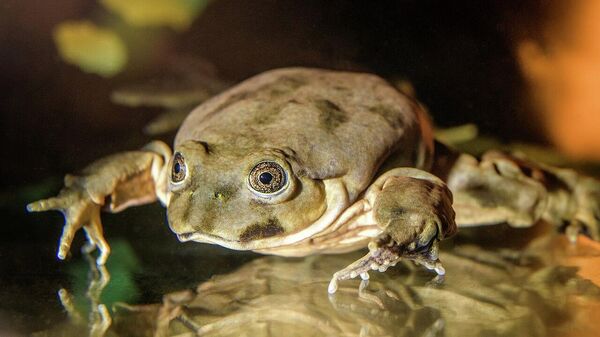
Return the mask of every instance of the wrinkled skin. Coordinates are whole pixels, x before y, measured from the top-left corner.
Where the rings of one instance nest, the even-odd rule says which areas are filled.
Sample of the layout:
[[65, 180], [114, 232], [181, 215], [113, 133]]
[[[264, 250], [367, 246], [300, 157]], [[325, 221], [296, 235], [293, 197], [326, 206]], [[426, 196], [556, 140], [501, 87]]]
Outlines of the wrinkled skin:
[[479, 159], [455, 152], [434, 142], [428, 118], [419, 104], [374, 75], [299, 68], [290, 68], [270, 71], [251, 78], [203, 103], [189, 114], [176, 136], [173, 155], [165, 143], [155, 142], [140, 151], [114, 155], [94, 163], [78, 176], [66, 176], [64, 188], [57, 197], [32, 203], [28, 207], [30, 211], [63, 210], [66, 220], [59, 251], [59, 258], [65, 258], [75, 232], [84, 227], [91, 245], [100, 248], [99, 265], [106, 261], [110, 247], [103, 238], [99, 212], [101, 207], [113, 212], [159, 199], [166, 207], [170, 226], [180, 240], [212, 243], [235, 249], [287, 256], [302, 256], [321, 253], [342, 253], [368, 247], [369, 254], [335, 274], [329, 286], [329, 293], [337, 291], [338, 281], [360, 276], [366, 281], [370, 270], [384, 271], [405, 257], [441, 274], [445, 272], [438, 258], [438, 242], [454, 234], [459, 226], [501, 223], [524, 227], [544, 219], [560, 227], [568, 223], [567, 233], [574, 239], [581, 230], [598, 241], [600, 216], [600, 182], [571, 171], [555, 169], [503, 154], [489, 153]]

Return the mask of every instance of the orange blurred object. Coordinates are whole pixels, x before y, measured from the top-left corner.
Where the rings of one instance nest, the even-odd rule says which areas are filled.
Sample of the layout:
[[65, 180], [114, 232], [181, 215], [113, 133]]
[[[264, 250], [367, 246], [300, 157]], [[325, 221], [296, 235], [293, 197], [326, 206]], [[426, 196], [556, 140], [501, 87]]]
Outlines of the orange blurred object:
[[582, 277], [591, 281], [600, 287], [600, 242], [594, 241], [587, 237], [580, 235], [576, 244], [568, 243], [565, 236], [561, 236], [561, 244], [560, 244], [562, 252], [558, 258], [558, 262], [565, 265], [578, 267], [578, 274]]
[[[592, 240], [582, 235], [579, 236], [576, 244], [569, 243], [565, 235], [559, 235], [554, 237], [553, 243], [554, 247], [553, 252], [557, 262], [562, 265], [578, 267], [578, 275], [583, 278], [589, 280], [600, 287], [600, 243]], [[571, 322], [565, 326], [557, 336], [566, 337], [597, 336], [597, 326], [594, 322], [600, 321], [600, 303], [597, 299], [584, 296], [570, 296], [568, 299], [569, 306], [578, 309], [571, 312]]]
[[575, 159], [600, 160], [600, 0], [572, 1], [568, 10], [558, 15], [563, 17], [547, 23], [545, 41], [530, 39], [520, 41], [517, 46], [517, 57], [522, 71], [529, 86], [534, 109], [540, 114], [540, 120], [551, 141], [564, 153]]

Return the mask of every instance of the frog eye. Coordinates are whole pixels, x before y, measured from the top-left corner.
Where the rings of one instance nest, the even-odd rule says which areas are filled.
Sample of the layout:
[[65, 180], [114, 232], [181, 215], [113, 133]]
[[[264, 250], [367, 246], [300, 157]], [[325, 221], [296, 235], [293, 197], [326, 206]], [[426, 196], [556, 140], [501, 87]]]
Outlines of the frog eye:
[[265, 161], [258, 164], [253, 167], [249, 175], [248, 182], [251, 189], [261, 194], [268, 194], [266, 195], [274, 194], [282, 190], [286, 186], [287, 180], [286, 174], [283, 168], [277, 163], [269, 161]]
[[187, 169], [183, 156], [178, 152], [174, 154], [172, 167], [171, 174], [171, 179], [173, 183], [178, 183], [184, 180], [186, 176], [187, 170]]

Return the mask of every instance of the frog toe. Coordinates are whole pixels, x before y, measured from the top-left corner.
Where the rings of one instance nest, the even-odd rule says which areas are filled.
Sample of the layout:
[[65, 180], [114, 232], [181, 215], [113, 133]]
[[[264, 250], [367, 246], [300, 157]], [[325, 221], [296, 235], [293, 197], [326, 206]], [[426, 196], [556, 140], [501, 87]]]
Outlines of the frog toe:
[[565, 234], [571, 243], [576, 244], [579, 235], [584, 235], [596, 241], [600, 241], [600, 217], [595, 217], [593, 218], [588, 218], [587, 221], [577, 218], [571, 220], [565, 229]]
[[44, 199], [29, 203], [26, 207], [28, 212], [41, 212], [49, 210], [60, 210], [64, 208], [64, 202], [62, 198], [56, 197], [51, 197], [53, 198]]
[[439, 248], [438, 241], [434, 236], [425, 247], [416, 248], [412, 250], [406, 246], [399, 245], [388, 235], [383, 235], [376, 241], [369, 243], [369, 253], [360, 259], [334, 274], [328, 286], [328, 291], [331, 295], [337, 291], [339, 281], [353, 279], [360, 276], [363, 281], [370, 279], [369, 271], [374, 271], [385, 272], [388, 268], [393, 267], [403, 259], [411, 260], [417, 264], [421, 265], [430, 270], [434, 271], [439, 275], [445, 275], [445, 269], [439, 259]]
[[393, 250], [386, 247], [380, 247], [374, 244], [369, 244], [369, 253], [360, 259], [334, 274], [328, 286], [328, 291], [331, 295], [336, 292], [338, 288], [338, 281], [353, 279], [360, 276], [363, 281], [367, 281], [370, 277], [368, 272], [372, 270], [381, 272], [385, 272], [388, 268], [397, 264], [401, 257]]
[[579, 234], [587, 236], [596, 241], [600, 241], [600, 182], [594, 179], [588, 178], [582, 178], [575, 190], [575, 197], [576, 209], [569, 224], [565, 229], [565, 233], [570, 241], [575, 243]]

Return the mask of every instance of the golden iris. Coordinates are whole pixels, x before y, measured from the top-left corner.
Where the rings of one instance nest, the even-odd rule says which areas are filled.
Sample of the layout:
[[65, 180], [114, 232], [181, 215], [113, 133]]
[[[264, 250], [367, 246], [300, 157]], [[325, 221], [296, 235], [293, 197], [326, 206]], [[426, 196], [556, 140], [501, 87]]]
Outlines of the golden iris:
[[281, 190], [286, 184], [286, 175], [284, 169], [278, 164], [274, 162], [266, 161], [254, 166], [249, 175], [249, 184], [251, 188], [257, 192], [265, 194], [272, 194]]
[[178, 151], [174, 156], [171, 174], [171, 178], [172, 182], [177, 183], [182, 181], [185, 179], [187, 170], [185, 162], [183, 157]]

